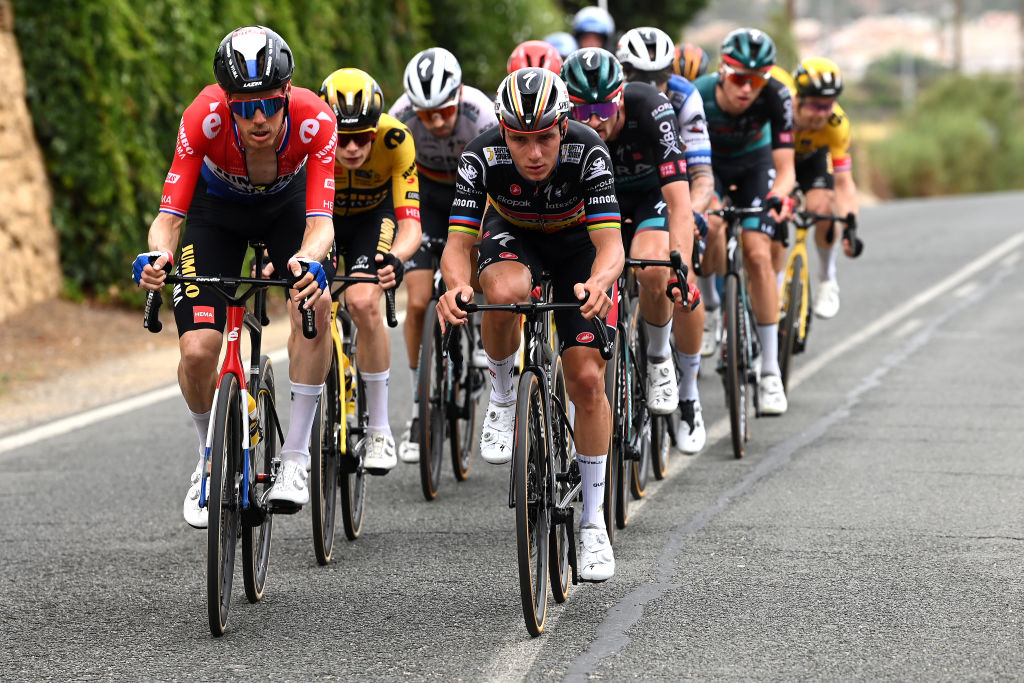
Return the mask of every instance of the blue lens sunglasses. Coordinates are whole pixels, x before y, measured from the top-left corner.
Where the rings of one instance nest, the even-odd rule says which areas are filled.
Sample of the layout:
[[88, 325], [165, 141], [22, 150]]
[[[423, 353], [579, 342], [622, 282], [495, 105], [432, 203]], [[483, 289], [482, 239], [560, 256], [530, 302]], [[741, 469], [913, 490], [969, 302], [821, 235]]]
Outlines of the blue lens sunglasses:
[[232, 112], [246, 119], [253, 118], [257, 110], [261, 111], [268, 117], [272, 116], [286, 105], [287, 98], [284, 94], [267, 98], [246, 100], [235, 100], [229, 101], [229, 106]]

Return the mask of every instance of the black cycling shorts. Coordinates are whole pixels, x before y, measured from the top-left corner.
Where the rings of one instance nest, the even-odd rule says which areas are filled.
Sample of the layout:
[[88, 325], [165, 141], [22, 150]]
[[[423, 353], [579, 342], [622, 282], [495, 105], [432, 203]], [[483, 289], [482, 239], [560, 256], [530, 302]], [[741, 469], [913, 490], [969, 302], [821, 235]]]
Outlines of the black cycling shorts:
[[[761, 206], [772, 188], [775, 176], [774, 161], [771, 148], [766, 145], [740, 157], [727, 157], [714, 155], [712, 165], [715, 182], [715, 192], [720, 197], [731, 196], [734, 206], [741, 207]], [[760, 218], [754, 217], [743, 218], [742, 225], [745, 230], [756, 230], [771, 237], [775, 235], [776, 223], [766, 211]], [[735, 184], [736, 190], [729, 190]]]
[[343, 216], [334, 214], [335, 241], [339, 256], [344, 262], [346, 275], [361, 274], [376, 275], [375, 254], [380, 253], [389, 253], [397, 231], [397, 222], [393, 205], [389, 198], [374, 208], [358, 214]]
[[797, 160], [795, 164], [796, 179], [798, 187], [806, 194], [809, 190], [822, 189], [830, 190], [834, 189], [834, 176], [829, 149], [826, 147], [822, 147], [805, 158]]
[[[577, 302], [573, 285], [588, 280], [597, 251], [584, 228], [567, 228], [553, 234], [517, 227], [502, 218], [497, 212], [490, 211], [484, 216], [481, 228], [482, 237], [479, 255], [478, 273], [482, 273], [486, 267], [500, 261], [519, 261], [530, 269], [534, 285], [540, 284], [542, 272], [551, 273], [554, 302]], [[560, 353], [570, 346], [600, 347], [592, 322], [584, 319], [577, 310], [555, 311], [554, 317], [559, 339]], [[613, 338], [615, 328], [607, 327], [609, 339]], [[613, 299], [613, 312], [617, 302]]]
[[454, 187], [425, 181], [420, 177], [420, 205], [421, 227], [424, 237], [442, 241], [442, 245], [435, 245], [433, 251], [423, 244], [404, 265], [406, 272], [425, 269], [433, 271], [435, 256], [439, 261], [443, 247], [443, 242], [447, 240], [450, 214], [455, 192]]
[[[208, 193], [205, 181], [200, 176], [187, 216], [177, 270], [177, 274], [189, 276], [251, 276], [242, 272], [245, 254], [250, 241], [263, 242], [274, 265], [275, 277], [288, 277], [287, 261], [300, 249], [306, 228], [306, 190], [304, 168], [281, 192], [250, 203], [231, 201]], [[179, 336], [189, 331], [202, 328], [223, 331], [226, 321], [226, 303], [215, 290], [197, 285], [175, 285], [173, 293], [173, 305]], [[323, 264], [328, 278], [334, 277], [336, 262], [333, 251]]]
[[625, 254], [629, 256], [633, 237], [639, 233], [653, 230], [669, 233], [669, 227], [667, 221], [667, 206], [659, 187], [644, 191], [618, 194], [617, 199], [619, 203], [621, 217], [623, 221], [622, 228], [622, 236]]

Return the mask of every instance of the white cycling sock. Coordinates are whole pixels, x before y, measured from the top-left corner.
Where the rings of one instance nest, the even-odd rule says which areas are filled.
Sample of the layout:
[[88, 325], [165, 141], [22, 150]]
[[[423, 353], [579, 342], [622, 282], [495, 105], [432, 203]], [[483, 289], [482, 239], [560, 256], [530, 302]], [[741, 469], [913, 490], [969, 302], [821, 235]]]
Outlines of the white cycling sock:
[[761, 375], [780, 375], [781, 373], [778, 363], [778, 323], [767, 325], [757, 324], [757, 330], [761, 345], [761, 354], [762, 360]]
[[368, 428], [376, 432], [381, 432], [391, 436], [391, 431], [388, 413], [388, 391], [389, 369], [381, 372], [373, 373], [362, 372], [361, 376], [365, 384], [366, 402], [368, 413]]
[[838, 242], [830, 247], [825, 247], [816, 244], [819, 256], [819, 271], [821, 280], [832, 280], [836, 279], [836, 254], [838, 243]]
[[212, 411], [207, 411], [204, 413], [196, 413], [188, 410], [194, 422], [199, 438], [201, 456], [205, 456], [206, 443]]
[[417, 419], [419, 411], [418, 402], [418, 367], [409, 367], [410, 372], [412, 391], [411, 414], [411, 419]]
[[777, 287], [777, 291], [781, 291], [785, 278], [785, 270], [776, 273]]
[[681, 375], [678, 386], [679, 401], [696, 400], [699, 398], [697, 382], [697, 376], [700, 365], [701, 357], [699, 353], [695, 354], [688, 354], [675, 350], [676, 362], [681, 371]]
[[714, 275], [708, 276], [701, 276], [698, 280], [698, 284], [706, 310], [712, 311], [717, 309], [722, 304], [717, 289]]
[[604, 528], [605, 524], [603, 516], [603, 504], [605, 489], [605, 462], [607, 454], [595, 457], [577, 454], [581, 474], [583, 494], [583, 512], [581, 524], [593, 524]]
[[649, 322], [645, 318], [644, 323], [648, 336], [647, 352], [648, 361], [655, 362], [660, 362], [670, 357], [671, 350], [670, 347], [671, 317], [664, 325], [659, 326]]
[[[288, 431], [284, 443], [281, 448], [281, 457], [283, 462], [293, 460], [308, 468], [309, 464], [309, 452], [308, 448], [313, 421], [316, 413], [317, 401], [324, 389], [324, 384], [314, 385], [308, 385], [295, 382], [291, 382], [291, 395], [290, 406], [291, 412]], [[273, 439], [273, 434], [267, 436]]]
[[488, 354], [488, 365], [491, 377], [492, 388], [489, 400], [497, 405], [510, 405], [516, 401], [516, 388], [514, 382], [514, 369], [518, 354], [518, 349], [515, 353], [500, 361], [494, 359]]

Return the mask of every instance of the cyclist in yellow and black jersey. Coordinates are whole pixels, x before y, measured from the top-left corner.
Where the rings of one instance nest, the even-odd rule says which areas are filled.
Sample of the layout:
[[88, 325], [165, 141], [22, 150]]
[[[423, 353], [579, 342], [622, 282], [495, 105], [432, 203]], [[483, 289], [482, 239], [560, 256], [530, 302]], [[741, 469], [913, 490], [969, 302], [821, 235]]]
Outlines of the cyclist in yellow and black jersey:
[[347, 275], [380, 278], [380, 284], [352, 285], [345, 291], [346, 306], [360, 334], [357, 359], [365, 385], [369, 418], [365, 466], [371, 473], [391, 470], [397, 463], [394, 440], [388, 419], [388, 384], [390, 360], [390, 338], [384, 326], [380, 303], [383, 290], [400, 285], [404, 269], [403, 264], [418, 249], [421, 239], [418, 180], [413, 139], [407, 127], [383, 112], [383, 94], [375, 80], [360, 69], [345, 68], [334, 72], [324, 81], [320, 95], [333, 109], [338, 121], [338, 139], [334, 179], [336, 193], [333, 219], [338, 253], [344, 257]]
[[[825, 58], [813, 57], [802, 61], [792, 75], [777, 67], [773, 67], [772, 76], [789, 87], [794, 98], [795, 169], [798, 185], [804, 193], [808, 210], [828, 215], [834, 212], [842, 216], [858, 214], [858, 197], [852, 171], [850, 121], [848, 116], [836, 100], [843, 88], [841, 73], [835, 62]], [[840, 231], [833, 229], [831, 242], [827, 222], [815, 228], [815, 242], [819, 253], [820, 281], [815, 291], [813, 309], [820, 318], [832, 318], [839, 310], [839, 290], [836, 273], [836, 244]], [[845, 241], [843, 247], [848, 256], [853, 256], [852, 246]]]

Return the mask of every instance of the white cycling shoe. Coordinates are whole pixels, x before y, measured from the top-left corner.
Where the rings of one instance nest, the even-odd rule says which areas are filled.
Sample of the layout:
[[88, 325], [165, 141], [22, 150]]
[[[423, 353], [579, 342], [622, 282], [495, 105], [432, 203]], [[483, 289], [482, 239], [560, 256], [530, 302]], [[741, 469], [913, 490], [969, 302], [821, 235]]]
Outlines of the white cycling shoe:
[[398, 461], [395, 450], [395, 442], [393, 436], [384, 432], [369, 430], [367, 436], [363, 466], [370, 474], [379, 475], [386, 474], [397, 465]]
[[[202, 479], [203, 458], [201, 458], [190, 478], [190, 486], [184, 499], [183, 514], [186, 523], [197, 529], [206, 529], [208, 525], [208, 507], [200, 507], [200, 490]], [[207, 479], [207, 503], [209, 496], [209, 479]]]
[[581, 551], [579, 561], [579, 575], [581, 580], [595, 582], [604, 581], [612, 577], [615, 571], [615, 562], [612, 547], [605, 528], [592, 524], [585, 524], [580, 527]]
[[706, 310], [704, 326], [700, 353], [702, 357], [708, 357], [713, 356], [721, 339], [722, 329], [721, 307], [711, 310]]
[[690, 454], [698, 453], [705, 445], [707, 436], [702, 415], [702, 409], [699, 399], [679, 402], [679, 409], [681, 414], [676, 431], [676, 445], [683, 453]]
[[649, 411], [656, 415], [669, 415], [676, 409], [678, 402], [678, 388], [673, 360], [670, 358], [663, 361], [655, 362], [648, 360], [647, 365], [647, 403]]
[[304, 466], [293, 460], [288, 460], [282, 462], [275, 481], [268, 494], [267, 501], [274, 502], [288, 503], [300, 506], [308, 504], [310, 498], [307, 484], [308, 474]]
[[838, 282], [834, 279], [828, 279], [820, 282], [817, 289], [814, 293], [813, 309], [817, 316], [824, 319], [829, 319], [833, 317], [838, 313], [840, 306], [839, 289]]
[[516, 407], [514, 403], [506, 406], [499, 405], [489, 402], [485, 419], [482, 430], [480, 444], [482, 460], [491, 464], [503, 464], [511, 461], [513, 448], [515, 413]]
[[765, 375], [760, 377], [758, 385], [758, 402], [760, 413], [764, 415], [776, 416], [784, 414], [788, 408], [788, 403], [781, 378], [777, 375]]
[[401, 442], [398, 447], [398, 458], [404, 463], [419, 463], [419, 448], [420, 446], [418, 438], [418, 420], [414, 419], [408, 423]]

